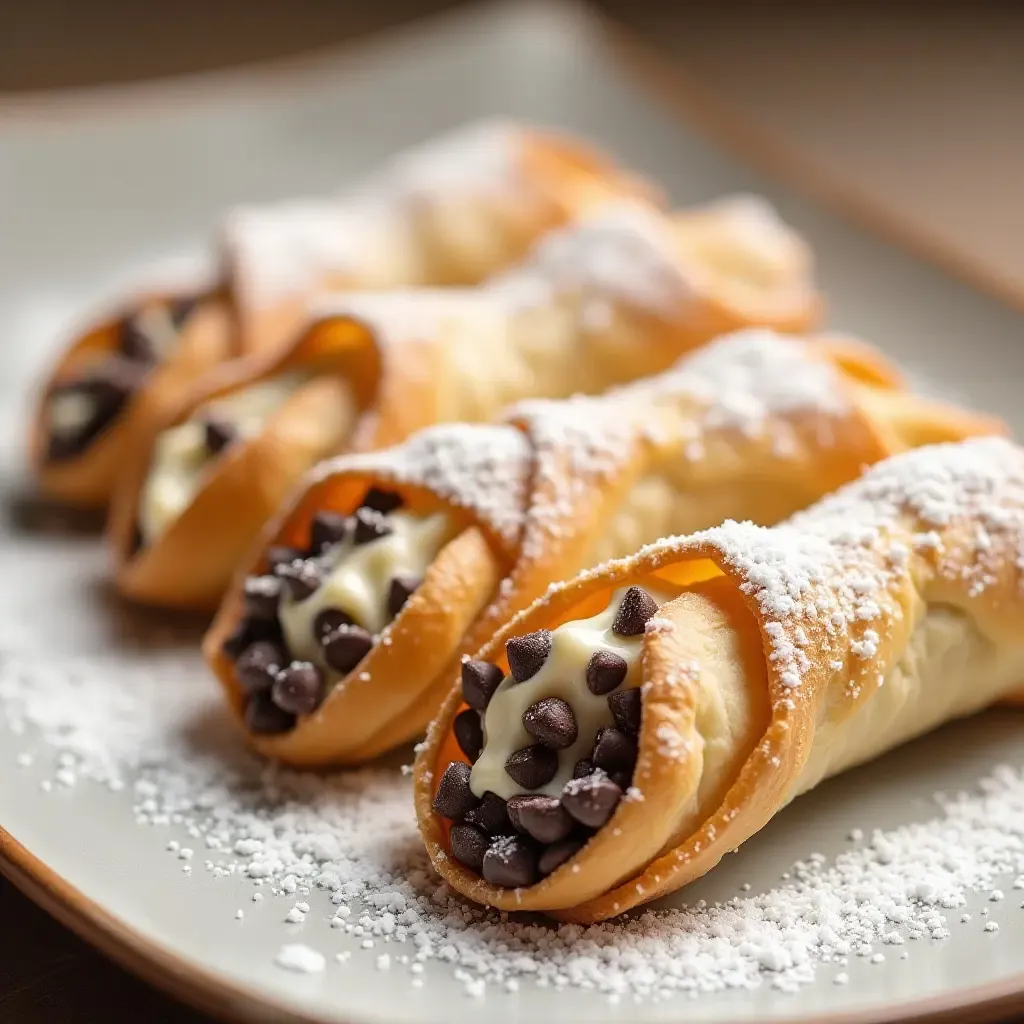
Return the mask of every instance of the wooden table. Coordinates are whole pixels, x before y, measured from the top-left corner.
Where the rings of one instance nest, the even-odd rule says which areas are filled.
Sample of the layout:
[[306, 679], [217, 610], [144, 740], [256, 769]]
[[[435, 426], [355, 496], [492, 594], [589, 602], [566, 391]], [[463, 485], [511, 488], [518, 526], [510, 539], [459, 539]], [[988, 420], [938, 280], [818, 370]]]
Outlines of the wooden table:
[[[674, 5], [655, 0], [604, 0], [601, 6], [626, 22], [701, 82], [756, 119], [825, 181], [944, 253], [954, 253], [968, 271], [996, 291], [1024, 302], [1024, 132], [1024, 8], [990, 6], [982, 20], [976, 8], [933, 8], [928, 18], [886, 5], [804, 5], [792, 11], [778, 5]], [[121, 2], [76, 5], [49, 0], [6, 10], [0, 18], [0, 90], [61, 86], [176, 72], [254, 59], [336, 41], [453, 4], [453, 0], [399, 0], [390, 4], [255, 0], [231, 7], [190, 0], [160, 6]], [[61, 1024], [131, 1017], [153, 1024], [201, 1024], [204, 1018], [145, 986], [83, 944], [0, 879], [0, 1020], [7, 1024]]]

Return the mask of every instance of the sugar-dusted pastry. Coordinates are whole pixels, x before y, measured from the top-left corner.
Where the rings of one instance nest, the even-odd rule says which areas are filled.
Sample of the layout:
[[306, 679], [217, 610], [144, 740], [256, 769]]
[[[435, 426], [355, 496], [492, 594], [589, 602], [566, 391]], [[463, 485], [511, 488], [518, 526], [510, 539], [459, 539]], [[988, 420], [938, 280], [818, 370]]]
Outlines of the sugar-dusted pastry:
[[[544, 238], [521, 265], [476, 289], [415, 290], [348, 295], [324, 301], [328, 308], [292, 345], [240, 361], [227, 370], [233, 391], [265, 393], [267, 380], [303, 367], [308, 378], [290, 406], [289, 435], [272, 419], [239, 439], [239, 446], [202, 446], [200, 426], [182, 426], [182, 418], [203, 419], [210, 382], [149, 432], [140, 430], [130, 449], [110, 515], [119, 589], [135, 599], [170, 605], [215, 608], [245, 547], [299, 477], [317, 458], [349, 448], [367, 450], [397, 443], [421, 427], [439, 422], [489, 420], [510, 402], [526, 397], [591, 393], [669, 366], [681, 353], [706, 340], [713, 325], [777, 319], [804, 325], [817, 312], [816, 298], [804, 264], [758, 277], [766, 291], [737, 298], [731, 276], [719, 268], [767, 258], [764, 236], [774, 229], [774, 258], [786, 263], [799, 244], [782, 224], [750, 226], [729, 202], [665, 217], [651, 207], [618, 202]], [[307, 431], [298, 428], [319, 376], [343, 391], [328, 418], [309, 405]], [[159, 530], [146, 508], [154, 495], [160, 495]], [[223, 374], [214, 374], [223, 401]], [[189, 452], [179, 450], [184, 438], [192, 438]], [[182, 457], [192, 469], [181, 473]]]
[[[360, 762], [422, 732], [448, 692], [461, 663], [555, 581], [663, 536], [704, 528], [731, 516], [773, 523], [858, 475], [863, 466], [914, 445], [1003, 429], [1000, 422], [913, 395], [900, 388], [893, 370], [870, 347], [851, 341], [789, 338], [761, 329], [741, 332], [715, 342], [663, 374], [597, 398], [527, 403], [500, 425], [433, 427], [391, 450], [340, 457], [320, 465], [264, 534], [259, 549], [229, 592], [205, 641], [205, 654], [259, 751], [296, 765]], [[467, 751], [481, 742], [475, 711], [459, 718]], [[485, 666], [476, 682], [479, 707], [498, 677]]]
[[435, 867], [451, 887], [478, 902], [509, 910], [544, 911], [564, 920], [593, 923], [685, 887], [755, 833], [792, 799], [825, 779], [948, 721], [984, 708], [1024, 683], [1024, 451], [1001, 438], [932, 446], [893, 457], [812, 508], [771, 529], [732, 521], [700, 533], [664, 540], [561, 584], [498, 633], [465, 667], [429, 731], [414, 768], [419, 825]]
[[518, 260], [543, 233], [614, 197], [652, 195], [652, 186], [616, 167], [608, 158], [572, 138], [511, 123], [476, 124], [398, 157], [361, 186], [336, 197], [289, 202], [232, 212], [220, 232], [220, 281], [182, 293], [158, 290], [128, 298], [120, 308], [85, 327], [61, 357], [41, 396], [33, 426], [30, 456], [42, 489], [57, 499], [98, 507], [108, 502], [129, 440], [141, 425], [165, 414], [202, 371], [230, 356], [272, 349], [286, 340], [304, 319], [309, 297], [323, 289], [372, 289], [473, 284]]

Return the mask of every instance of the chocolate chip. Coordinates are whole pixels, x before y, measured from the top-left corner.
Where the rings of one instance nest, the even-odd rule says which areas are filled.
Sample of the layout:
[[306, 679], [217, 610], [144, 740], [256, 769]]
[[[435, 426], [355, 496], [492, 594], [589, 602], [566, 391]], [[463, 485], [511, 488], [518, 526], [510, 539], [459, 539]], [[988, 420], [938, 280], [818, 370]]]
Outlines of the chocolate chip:
[[532, 843], [518, 836], [505, 836], [494, 840], [484, 856], [481, 871], [485, 880], [494, 885], [506, 888], [517, 888], [531, 885], [537, 880], [537, 852]]
[[539, 795], [525, 797], [516, 808], [518, 827], [541, 843], [553, 843], [564, 839], [573, 828], [573, 820], [561, 804], [558, 798]]
[[538, 863], [539, 873], [543, 876], [547, 876], [577, 853], [583, 844], [577, 840], [563, 840], [548, 847], [541, 853]]
[[474, 807], [480, 802], [470, 788], [471, 767], [463, 762], [451, 762], [446, 769], [435, 794], [432, 806], [434, 811], [442, 817], [453, 820], [460, 820], [465, 813]]
[[387, 609], [389, 614], [393, 619], [400, 612], [409, 598], [422, 582], [418, 577], [408, 574], [397, 574], [390, 582], [387, 597]]
[[281, 641], [280, 623], [275, 619], [271, 620], [245, 617], [241, 621], [223, 643], [222, 650], [225, 656], [232, 660], [236, 660], [249, 645], [259, 640]]
[[482, 829], [490, 835], [504, 835], [511, 834], [513, 828], [507, 812], [506, 801], [491, 792], [486, 792], [479, 805], [467, 811], [463, 819], [465, 823], [472, 824]]
[[276, 617], [282, 588], [282, 580], [274, 575], [254, 575], [246, 578], [243, 587], [244, 601], [247, 614], [257, 619], [272, 619]]
[[610, 774], [614, 772], [632, 772], [637, 756], [637, 742], [627, 733], [617, 727], [605, 727], [598, 732], [597, 739], [592, 757], [595, 766]]
[[303, 601], [315, 592], [319, 587], [322, 581], [321, 569], [317, 563], [309, 559], [300, 558], [288, 563], [277, 565], [274, 570], [276, 575], [281, 578], [287, 591], [295, 601]]
[[460, 863], [478, 874], [482, 871], [483, 860], [491, 840], [483, 831], [471, 825], [453, 825], [450, 831], [450, 851], [453, 858]]
[[122, 354], [129, 359], [147, 363], [155, 363], [159, 361], [158, 352], [149, 335], [142, 326], [140, 313], [126, 318], [120, 323], [119, 336], [119, 347]]
[[200, 296], [190, 295], [170, 299], [167, 304], [167, 311], [172, 324], [176, 329], [180, 329], [191, 313], [199, 305]]
[[519, 810], [523, 803], [532, 798], [529, 794], [511, 796], [506, 802], [506, 812], [513, 827], [519, 831], [524, 831], [519, 816]]
[[612, 631], [618, 635], [627, 637], [640, 635], [644, 632], [647, 621], [657, 612], [658, 607], [653, 598], [639, 586], [631, 586], [624, 595], [613, 622]]
[[574, 767], [573, 778], [581, 778], [591, 775], [596, 770], [593, 761], [589, 758], [583, 758], [578, 761]]
[[504, 678], [502, 671], [494, 664], [480, 660], [471, 660], [462, 662], [461, 675], [463, 698], [470, 707], [481, 712], [485, 711], [497, 688]]
[[566, 811], [578, 822], [589, 828], [600, 828], [610, 818], [623, 794], [623, 790], [602, 772], [596, 772], [588, 777], [567, 781], [561, 796], [561, 802]]
[[226, 418], [211, 412], [204, 415], [202, 419], [205, 446], [210, 455], [214, 456], [219, 454], [237, 438], [237, 432], [235, 426]]
[[68, 459], [81, 454], [120, 414], [132, 396], [144, 383], [147, 371], [145, 367], [115, 355], [106, 359], [80, 378], [54, 386], [50, 396], [50, 403], [59, 401], [62, 396], [77, 394], [91, 403], [90, 415], [70, 431], [51, 430], [48, 442], [48, 458], [55, 460]]
[[635, 737], [639, 732], [641, 717], [642, 697], [640, 688], [630, 688], [608, 695], [608, 704], [616, 724], [624, 732]]
[[274, 572], [278, 566], [286, 565], [303, 557], [303, 552], [299, 549], [282, 545], [272, 545], [266, 549], [266, 558], [269, 572]]
[[506, 652], [511, 674], [518, 683], [524, 682], [536, 674], [544, 664], [551, 650], [552, 644], [552, 633], [545, 628], [525, 635], [511, 638], [506, 641]]
[[340, 627], [354, 625], [354, 621], [348, 614], [337, 608], [323, 608], [314, 618], [312, 629], [313, 635], [318, 643], [323, 644], [326, 636]]
[[310, 550], [315, 553], [319, 553], [328, 547], [343, 541], [347, 535], [350, 521], [347, 517], [337, 513], [326, 511], [318, 512], [313, 518], [310, 527]]
[[456, 716], [453, 723], [453, 732], [460, 748], [472, 764], [479, 758], [484, 743], [483, 732], [479, 713], [472, 709], [466, 709]]
[[269, 641], [256, 641], [245, 648], [236, 660], [235, 671], [236, 677], [243, 689], [249, 693], [255, 693], [269, 690], [273, 684], [277, 674], [287, 661], [284, 651], [277, 645]]
[[528, 790], [536, 789], [550, 782], [554, 777], [558, 769], [558, 756], [555, 751], [541, 744], [535, 744], [531, 746], [519, 749], [509, 756], [505, 763], [505, 771], [517, 784]]
[[383, 514], [372, 509], [360, 508], [355, 513], [355, 525], [353, 539], [356, 545], [365, 544], [386, 536], [392, 532], [392, 527]]
[[547, 746], [557, 750], [571, 746], [577, 740], [578, 730], [573, 708], [565, 701], [556, 697], [547, 697], [528, 707], [522, 717], [522, 723], [527, 732], [534, 738]]
[[589, 690], [596, 695], [602, 695], [610, 692], [620, 685], [625, 678], [628, 670], [628, 664], [623, 658], [613, 652], [601, 650], [594, 653], [589, 660], [586, 671], [586, 681]]
[[344, 675], [352, 671], [363, 659], [373, 647], [373, 637], [366, 629], [355, 625], [341, 625], [324, 636], [322, 640], [324, 659], [331, 668]]
[[272, 700], [269, 692], [265, 691], [253, 695], [246, 704], [244, 715], [245, 726], [254, 734], [266, 735], [286, 733], [293, 728], [296, 720], [294, 715], [277, 706]]
[[281, 708], [296, 715], [310, 714], [319, 707], [325, 696], [324, 678], [319, 669], [310, 662], [294, 661], [279, 672], [272, 688], [272, 700]]
[[394, 492], [382, 489], [371, 487], [367, 492], [362, 502], [362, 507], [379, 512], [385, 515], [401, 507], [403, 502], [401, 496]]

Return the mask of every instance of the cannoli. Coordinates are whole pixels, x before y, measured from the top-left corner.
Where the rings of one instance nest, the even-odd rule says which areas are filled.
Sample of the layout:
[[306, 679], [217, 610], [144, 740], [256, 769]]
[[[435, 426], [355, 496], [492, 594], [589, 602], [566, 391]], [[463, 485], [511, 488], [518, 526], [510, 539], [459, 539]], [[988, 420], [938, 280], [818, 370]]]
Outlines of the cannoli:
[[[559, 585], [500, 632], [467, 665], [431, 727], [414, 769], [419, 824], [435, 867], [451, 887], [480, 903], [504, 909], [545, 911], [563, 920], [586, 923], [608, 918], [682, 888], [764, 826], [789, 801], [821, 781], [948, 721], [988, 706], [1024, 682], [1024, 615], [1020, 554], [1024, 540], [1024, 451], [1001, 438], [931, 446], [893, 457], [806, 511], [771, 529], [733, 521], [695, 534], [663, 540]], [[474, 715], [473, 744], [466, 752], [464, 716]]]
[[129, 300], [123, 307], [83, 331], [61, 357], [41, 397], [33, 425], [30, 456], [42, 489], [57, 499], [88, 506], [104, 506], [109, 499], [130, 437], [145, 423], [166, 412], [204, 369], [231, 356], [276, 348], [303, 322], [309, 297], [324, 288], [364, 289], [474, 284], [518, 260], [542, 234], [613, 196], [653, 197], [652, 186], [623, 172], [605, 157], [575, 140], [514, 124], [475, 125], [399, 157], [366, 184], [342, 196], [239, 210], [228, 216], [220, 237], [221, 281], [194, 292], [155, 291]]
[[[721, 339], [663, 374], [598, 397], [524, 404], [499, 425], [432, 427], [392, 450], [343, 456], [320, 465], [274, 522], [227, 596], [204, 643], [206, 656], [257, 750], [292, 764], [358, 763], [421, 733], [446, 694], [461, 662], [556, 581], [607, 558], [621, 556], [661, 536], [689, 532], [733, 516], [774, 523], [858, 475], [862, 466], [917, 444], [1003, 430], [1001, 422], [909, 394], [884, 359], [863, 343], [835, 338], [804, 340], [753, 328]], [[475, 735], [480, 731], [471, 714], [459, 720]], [[494, 679], [478, 681], [484, 692]]]
[[[619, 202], [545, 238], [523, 264], [477, 289], [420, 290], [349, 295], [328, 299], [311, 328], [270, 359], [259, 353], [231, 370], [234, 391], [266, 390], [266, 379], [304, 367], [308, 375], [326, 374], [335, 388], [348, 388], [333, 417], [309, 426], [323, 445], [308, 445], [308, 434], [291, 454], [275, 420], [250, 436], [245, 455], [261, 472], [243, 471], [239, 447], [226, 452], [202, 443], [201, 421], [209, 387], [156, 428], [157, 440], [140, 430], [112, 504], [111, 525], [118, 585], [129, 597], [153, 603], [213, 608], [227, 586], [245, 546], [313, 459], [347, 449], [368, 450], [398, 443], [418, 429], [437, 422], [489, 420], [507, 403], [526, 397], [593, 393], [649, 372], [662, 370], [719, 324], [777, 319], [805, 325], [817, 313], [816, 297], [804, 266], [773, 278], [759, 300], [731, 296], [719, 264], [762, 259], [765, 226], [752, 233], [728, 202], [667, 218], [645, 205]], [[785, 260], [792, 234], [776, 221], [774, 257]], [[147, 513], [149, 498], [162, 495], [159, 516]], [[296, 423], [304, 403], [298, 395], [292, 407]]]

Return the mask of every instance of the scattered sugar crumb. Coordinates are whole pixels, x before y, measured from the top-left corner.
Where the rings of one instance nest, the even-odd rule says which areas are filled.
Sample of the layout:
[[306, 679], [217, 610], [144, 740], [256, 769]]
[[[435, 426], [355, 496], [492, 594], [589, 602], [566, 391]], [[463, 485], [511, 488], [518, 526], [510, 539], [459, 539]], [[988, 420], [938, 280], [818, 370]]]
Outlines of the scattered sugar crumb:
[[324, 970], [326, 963], [324, 955], [308, 946], [301, 944], [286, 944], [281, 947], [275, 958], [275, 963], [284, 969], [300, 973], [319, 973]]

